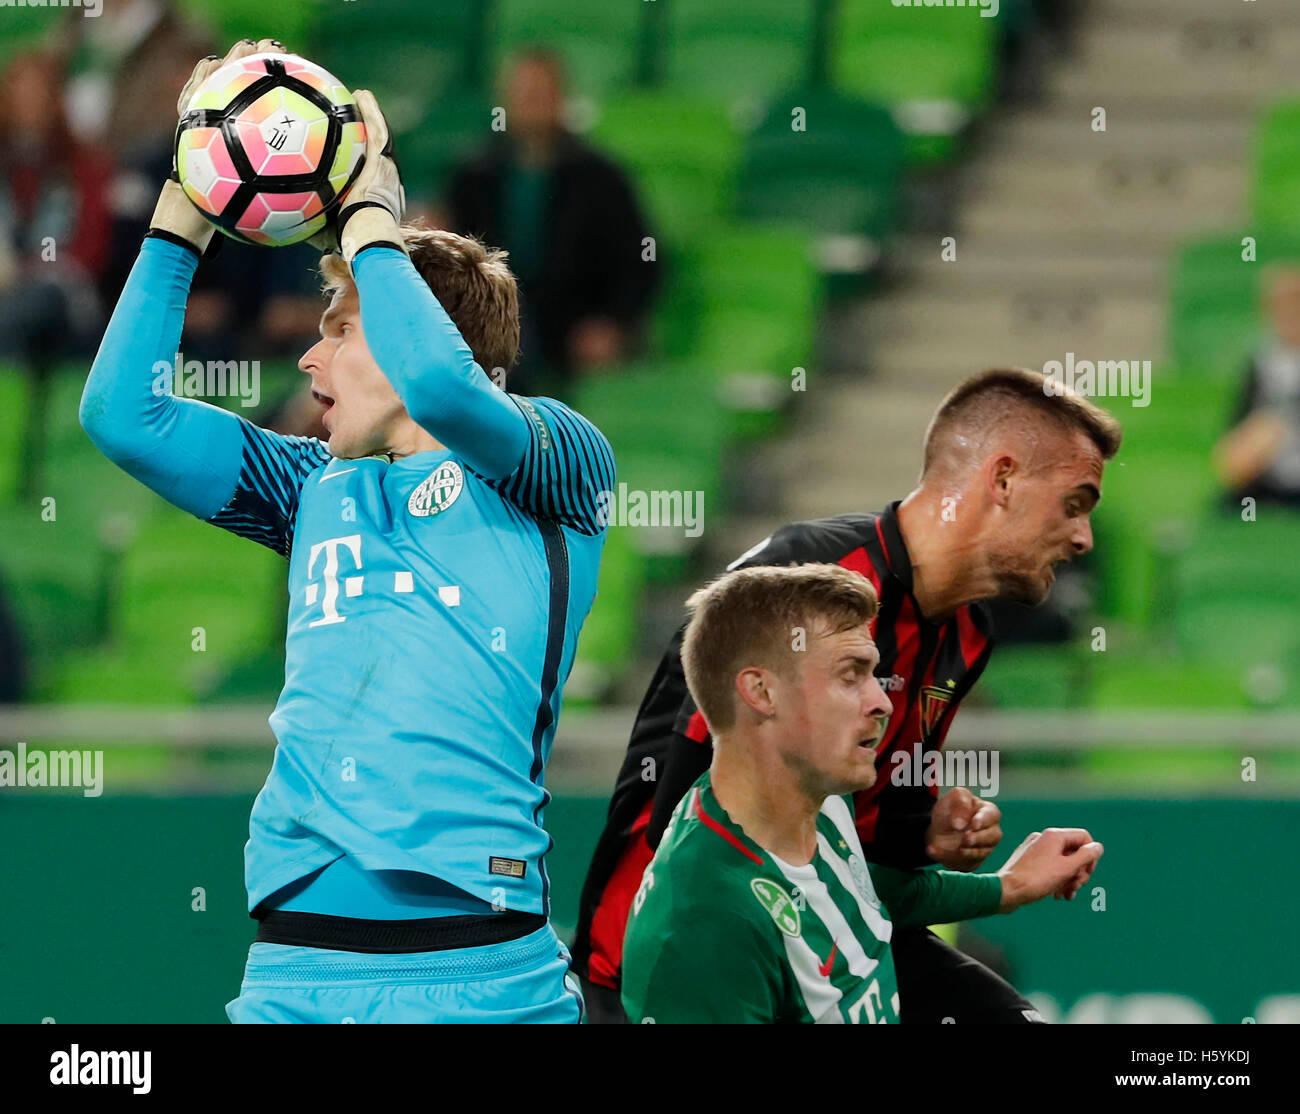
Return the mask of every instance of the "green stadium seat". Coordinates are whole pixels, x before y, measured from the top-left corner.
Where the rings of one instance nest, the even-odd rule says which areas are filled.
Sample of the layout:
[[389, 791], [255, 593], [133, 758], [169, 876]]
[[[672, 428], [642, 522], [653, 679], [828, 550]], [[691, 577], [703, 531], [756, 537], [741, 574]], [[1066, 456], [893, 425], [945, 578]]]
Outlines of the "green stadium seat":
[[[888, 112], [877, 105], [844, 97], [831, 91], [807, 90], [776, 101], [747, 143], [738, 187], [737, 212], [745, 218], [794, 222], [822, 236], [853, 237], [860, 244], [845, 270], [868, 270], [896, 228], [904, 153], [903, 138]], [[795, 122], [804, 125], [807, 130], [794, 130]]]
[[289, 50], [311, 57], [307, 52], [311, 34], [320, 17], [319, 8], [310, 4], [287, 4], [269, 5], [263, 0], [180, 0], [180, 8], [197, 22], [210, 28], [214, 33], [222, 53], [239, 40], [273, 38], [283, 42]]
[[1107, 652], [1094, 654], [1090, 667], [1090, 705], [1096, 709], [1110, 712], [1152, 710], [1169, 708], [1187, 710], [1224, 710], [1245, 707], [1247, 702], [1240, 688], [1228, 682], [1221, 663], [1161, 652], [1156, 645], [1141, 645], [1127, 651], [1108, 648]]
[[474, 90], [457, 89], [438, 99], [416, 125], [395, 140], [395, 154], [399, 162], [409, 203], [419, 200], [434, 201], [443, 196], [453, 169], [488, 145], [491, 137], [491, 108], [486, 97]]
[[698, 244], [690, 266], [699, 275], [701, 318], [699, 331], [691, 356], [693, 364], [718, 381], [720, 401], [729, 413], [729, 439], [748, 440], [774, 433], [793, 397], [792, 372], [797, 367], [809, 368], [814, 362], [815, 327], [820, 298], [820, 281], [811, 257], [813, 247], [803, 230], [770, 225], [724, 227]]
[[1268, 508], [1254, 523], [1229, 514], [1206, 518], [1192, 545], [1180, 556], [1173, 574], [1175, 605], [1175, 632], [1179, 648], [1189, 659], [1219, 662], [1223, 684], [1237, 685], [1257, 702], [1273, 703], [1289, 693], [1292, 702], [1300, 696], [1300, 680], [1292, 666], [1300, 655], [1300, 575], [1294, 559], [1300, 548], [1300, 516]]
[[1086, 645], [1082, 650], [1074, 644], [1011, 645], [996, 649], [978, 685], [978, 692], [1000, 709], [1048, 709], [1081, 707], [1088, 702], [1090, 659]]
[[486, 88], [486, 27], [483, 6], [448, 0], [386, 0], [381, 6], [360, 1], [353, 3], [331, 3], [321, 6], [311, 57], [332, 71], [351, 88], [368, 88], [374, 92], [396, 136], [406, 136], [430, 118], [443, 98], [456, 90]]
[[602, 554], [597, 595], [580, 635], [573, 670], [563, 692], [565, 701], [593, 702], [601, 699], [633, 661], [639, 647], [640, 609], [645, 580], [645, 560], [635, 546], [632, 531], [626, 526], [610, 527]]
[[740, 139], [728, 113], [717, 105], [679, 94], [637, 93], [604, 102], [590, 134], [591, 140], [617, 160], [631, 175], [640, 197], [648, 208], [656, 235], [670, 245], [689, 244], [711, 233], [730, 209], [733, 176], [739, 161]]
[[[1274, 227], [1202, 238], [1184, 244], [1174, 257], [1170, 279], [1170, 305], [1166, 349], [1175, 364], [1211, 370], [1235, 380], [1239, 377], [1244, 362], [1259, 340], [1263, 327], [1259, 310], [1261, 273], [1271, 264], [1292, 263], [1300, 267], [1300, 231]], [[1243, 261], [1243, 238], [1248, 235], [1254, 239], [1255, 261]]]
[[1167, 560], [1192, 533], [1199, 518], [1212, 506], [1220, 490], [1211, 468], [1212, 447], [1222, 433], [1236, 384], [1224, 377], [1155, 368], [1149, 406], [1113, 409], [1124, 425], [1124, 440], [1118, 456], [1107, 465], [1103, 482], [1103, 500], [1093, 516], [1096, 558], [1101, 578], [1099, 605], [1104, 613], [1146, 629], [1166, 610], [1165, 587], [1159, 575]]
[[982, 17], [977, 9], [966, 7], [897, 7], [879, 0], [841, 0], [837, 25], [832, 35], [831, 75], [835, 85], [846, 92], [891, 106], [908, 137], [909, 161], [931, 163], [951, 159], [956, 152], [956, 139], [968, 121], [986, 107], [992, 95], [997, 21]]
[[494, 18], [498, 70], [510, 53], [521, 48], [540, 46], [555, 50], [564, 58], [570, 87], [576, 95], [598, 100], [611, 93], [631, 88], [645, 69], [646, 20], [651, 6], [641, 2], [592, 4], [589, 0], [498, 0]]
[[739, 106], [757, 105], [786, 90], [805, 86], [815, 78], [813, 57], [815, 0], [669, 0], [667, 9], [666, 82], [671, 87], [718, 98]]
[[[610, 441], [616, 455], [619, 491], [630, 493], [679, 493], [683, 501], [689, 492], [693, 508], [702, 509], [705, 521], [722, 512], [722, 456], [727, 428], [726, 415], [717, 398], [717, 382], [688, 362], [628, 365], [584, 378], [577, 392], [577, 409], [595, 423]], [[699, 545], [699, 536], [688, 536], [685, 526], [630, 524], [635, 548], [645, 557], [647, 583], [664, 583], [680, 579], [689, 569], [689, 558]], [[610, 525], [623, 526], [622, 519], [616, 517]]]
[[1300, 231], [1300, 100], [1293, 99], [1276, 104], [1266, 112], [1260, 120], [1254, 144], [1253, 216], [1259, 225]]

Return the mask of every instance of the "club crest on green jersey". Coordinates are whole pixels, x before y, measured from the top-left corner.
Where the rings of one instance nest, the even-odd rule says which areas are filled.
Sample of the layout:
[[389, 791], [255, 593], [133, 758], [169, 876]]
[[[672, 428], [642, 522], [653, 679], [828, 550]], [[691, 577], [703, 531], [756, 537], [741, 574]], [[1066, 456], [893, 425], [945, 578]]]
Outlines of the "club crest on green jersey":
[[784, 934], [791, 937], [801, 936], [801, 921], [798, 909], [789, 895], [778, 883], [762, 877], [751, 880], [751, 889], [760, 902], [772, 917], [778, 928]]
[[450, 507], [460, 495], [464, 484], [463, 470], [456, 461], [450, 460], [442, 463], [413, 491], [408, 501], [408, 512], [414, 516], [426, 517], [438, 514]]
[[850, 873], [856, 889], [865, 901], [872, 906], [877, 908], [881, 905], [870, 882], [868, 869], [864, 860], [855, 853], [849, 856], [848, 863]]

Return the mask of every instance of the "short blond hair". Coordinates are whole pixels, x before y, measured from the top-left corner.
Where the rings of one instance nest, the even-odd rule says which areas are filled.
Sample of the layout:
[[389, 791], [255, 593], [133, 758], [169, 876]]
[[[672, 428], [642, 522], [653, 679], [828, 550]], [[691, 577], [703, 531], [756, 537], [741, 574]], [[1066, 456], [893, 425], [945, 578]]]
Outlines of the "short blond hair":
[[790, 566], [764, 566], [733, 570], [693, 593], [686, 603], [691, 615], [684, 634], [681, 656], [688, 688], [713, 732], [730, 730], [736, 719], [734, 680], [740, 670], [760, 665], [791, 678], [795, 673], [794, 633], [797, 627], [810, 634], [821, 623], [829, 635], [844, 632], [875, 619], [879, 602], [872, 584], [861, 575], [834, 564], [814, 563]]
[[[490, 375], [499, 368], [502, 379], [513, 365], [519, 352], [520, 334], [517, 282], [508, 265], [508, 255], [504, 250], [489, 248], [476, 238], [410, 223], [400, 228], [413, 264], [456, 326], [480, 367]], [[341, 256], [331, 254], [323, 256], [320, 267], [327, 295], [355, 284], [351, 269]], [[496, 375], [493, 380], [504, 386]]]

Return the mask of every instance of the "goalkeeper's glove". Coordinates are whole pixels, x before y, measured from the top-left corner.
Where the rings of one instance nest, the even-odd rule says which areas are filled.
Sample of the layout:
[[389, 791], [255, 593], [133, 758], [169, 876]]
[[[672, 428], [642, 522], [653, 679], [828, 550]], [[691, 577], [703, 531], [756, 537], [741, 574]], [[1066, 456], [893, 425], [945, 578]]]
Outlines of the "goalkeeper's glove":
[[381, 244], [407, 251], [400, 227], [405, 208], [405, 193], [394, 156], [391, 135], [386, 121], [372, 93], [367, 90], [357, 90], [354, 95], [366, 132], [365, 163], [329, 230], [312, 238], [311, 242], [322, 249], [333, 249], [335, 241], [348, 264], [366, 247]]
[[[164, 186], [150, 223], [149, 236], [161, 237], [190, 247], [202, 256], [212, 240], [217, 229], [191, 202], [180, 185], [175, 160], [175, 147], [173, 143], [173, 162], [171, 175]], [[240, 58], [257, 53], [284, 53], [282, 45], [277, 40], [264, 39], [257, 43], [246, 39], [236, 44], [223, 59], [211, 54], [197, 64], [176, 102], [178, 116], [184, 112], [192, 96], [209, 76], [223, 66]]]

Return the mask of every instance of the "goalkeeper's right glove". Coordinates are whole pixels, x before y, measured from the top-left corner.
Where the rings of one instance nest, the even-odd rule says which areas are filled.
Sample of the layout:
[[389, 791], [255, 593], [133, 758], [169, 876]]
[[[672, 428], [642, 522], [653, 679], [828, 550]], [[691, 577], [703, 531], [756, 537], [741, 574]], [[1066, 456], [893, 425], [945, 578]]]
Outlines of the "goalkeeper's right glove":
[[[202, 256], [212, 241], [216, 228], [189, 199], [180, 184], [175, 161], [175, 143], [173, 143], [173, 162], [171, 174], [164, 186], [150, 223], [149, 236], [158, 237], [187, 246]], [[184, 112], [195, 92], [216, 70], [229, 63], [256, 53], [283, 53], [283, 46], [277, 40], [265, 39], [256, 43], [247, 39], [236, 44], [223, 59], [211, 54], [197, 64], [177, 100], [177, 116]]]

